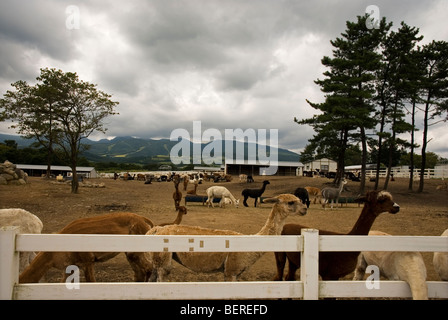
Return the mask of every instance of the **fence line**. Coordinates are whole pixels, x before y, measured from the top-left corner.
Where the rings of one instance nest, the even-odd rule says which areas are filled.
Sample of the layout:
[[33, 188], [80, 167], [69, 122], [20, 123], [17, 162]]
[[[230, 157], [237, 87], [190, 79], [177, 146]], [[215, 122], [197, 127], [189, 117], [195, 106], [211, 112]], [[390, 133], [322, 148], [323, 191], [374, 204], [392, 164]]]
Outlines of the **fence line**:
[[[433, 179], [431, 178], [443, 179], [448, 178], [448, 168], [437, 168], [433, 169], [424, 169], [424, 179]], [[403, 168], [392, 168], [391, 173], [397, 178], [410, 178], [410, 170]], [[366, 170], [366, 177], [371, 178], [376, 176], [376, 170]], [[420, 176], [420, 169], [413, 169], [413, 175], [414, 179], [418, 179]], [[379, 169], [379, 177], [384, 178], [387, 174], [387, 169]]]
[[[448, 237], [432, 236], [320, 236], [317, 229], [302, 229], [302, 235], [294, 236], [159, 236], [119, 235], [17, 234], [17, 227], [2, 227], [0, 234], [0, 299], [7, 299], [190, 299], [269, 299], [274, 298], [315, 299], [327, 297], [412, 297], [409, 287], [404, 281], [380, 281], [380, 289], [368, 289], [365, 281], [319, 281], [318, 270], [318, 251], [405, 251], [448, 252]], [[19, 251], [63, 251], [144, 252], [148, 251], [157, 252], [234, 252], [257, 251], [267, 252], [284, 251], [300, 251], [302, 255], [301, 281], [189, 282], [143, 283], [126, 282], [122, 283], [79, 283], [79, 289], [69, 289], [65, 283], [29, 284], [18, 284]], [[427, 281], [430, 298], [448, 298], [448, 282], [438, 281]]]

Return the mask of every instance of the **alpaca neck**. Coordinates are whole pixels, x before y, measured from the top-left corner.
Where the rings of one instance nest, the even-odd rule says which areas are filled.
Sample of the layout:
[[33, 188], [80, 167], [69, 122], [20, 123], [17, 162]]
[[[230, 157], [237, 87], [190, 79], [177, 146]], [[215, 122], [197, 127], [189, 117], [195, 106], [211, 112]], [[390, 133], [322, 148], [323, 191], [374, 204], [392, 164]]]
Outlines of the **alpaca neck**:
[[364, 206], [362, 211], [358, 219], [352, 229], [348, 234], [351, 235], [367, 235], [371, 228], [376, 218], [376, 216], [372, 209], [374, 208], [370, 208], [369, 204], [366, 203]]
[[266, 183], [265, 185], [264, 183], [261, 189], [262, 193], [264, 193], [266, 187]]
[[339, 195], [342, 193], [344, 185], [343, 181], [341, 181], [338, 194]]
[[183, 213], [179, 213], [177, 217], [174, 221], [173, 224], [180, 224], [182, 220]]
[[270, 214], [265, 224], [262, 228], [257, 234], [258, 235], [280, 235], [282, 231], [286, 219], [280, 214], [275, 214], [274, 208]]

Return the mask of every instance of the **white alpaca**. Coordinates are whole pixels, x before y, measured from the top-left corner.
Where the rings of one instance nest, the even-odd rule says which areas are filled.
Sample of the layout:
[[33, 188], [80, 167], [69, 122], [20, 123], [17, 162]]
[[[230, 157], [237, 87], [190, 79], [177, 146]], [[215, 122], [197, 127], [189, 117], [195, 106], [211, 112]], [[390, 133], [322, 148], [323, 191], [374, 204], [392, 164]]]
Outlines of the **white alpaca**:
[[[0, 209], [0, 226], [18, 226], [19, 228], [18, 233], [25, 234], [40, 234], [43, 228], [43, 224], [41, 220], [35, 215], [23, 209], [17, 208], [12, 208], [10, 209]], [[30, 263], [36, 255], [34, 252], [20, 252], [19, 259], [19, 271], [22, 272]]]
[[219, 198], [221, 199], [220, 203], [221, 208], [223, 206], [222, 202], [224, 198], [229, 198], [236, 208], [238, 208], [239, 204], [239, 199], [235, 199], [235, 198], [230, 192], [228, 189], [222, 186], [211, 186], [213, 187], [209, 187], [206, 191], [208, 198], [206, 201], [208, 207], [212, 206], [213, 207], [214, 207], [213, 203], [213, 199], [215, 198]]
[[[448, 252], [434, 252], [433, 261], [434, 268], [438, 274], [442, 281], [448, 281]], [[448, 236], [448, 229], [447, 229], [440, 235], [443, 236]]]
[[[363, 280], [366, 267], [369, 265], [374, 265], [378, 267], [381, 275], [391, 280], [401, 280], [406, 282], [409, 284], [412, 294], [413, 300], [428, 300], [428, 291], [426, 283], [427, 272], [423, 258], [420, 252], [401, 252], [387, 251], [383, 252], [371, 251], [366, 252], [361, 252], [358, 258], [358, 263], [355, 270], [354, 280]], [[380, 231], [370, 231], [368, 235], [380, 235], [389, 236], [391, 235]]]

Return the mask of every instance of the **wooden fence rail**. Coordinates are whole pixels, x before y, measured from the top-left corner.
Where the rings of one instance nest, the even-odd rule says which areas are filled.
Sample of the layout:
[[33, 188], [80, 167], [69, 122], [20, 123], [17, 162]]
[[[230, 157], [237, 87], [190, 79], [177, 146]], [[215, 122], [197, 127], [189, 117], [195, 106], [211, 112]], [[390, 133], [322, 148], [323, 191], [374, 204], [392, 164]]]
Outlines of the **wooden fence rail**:
[[[2, 227], [0, 231], [0, 299], [9, 299], [169, 299], [270, 299], [274, 298], [315, 299], [330, 297], [358, 298], [363, 297], [412, 297], [409, 287], [404, 281], [380, 281], [379, 289], [369, 289], [365, 281], [319, 281], [318, 270], [318, 251], [357, 251], [361, 250], [380, 251], [405, 251], [448, 252], [448, 237], [432, 236], [320, 236], [317, 229], [303, 229], [300, 236], [155, 236], [123, 235], [17, 234], [17, 227]], [[296, 251], [302, 253], [301, 281], [217, 282], [187, 282], [141, 283], [128, 282], [120, 283], [82, 283], [76, 288], [66, 283], [18, 284], [19, 251], [74, 251], [119, 252], [162, 252], [166, 251], [191, 252], [234, 252], [257, 251], [267, 252], [284, 251]], [[448, 282], [436, 281], [427, 281], [430, 298], [448, 299]]]

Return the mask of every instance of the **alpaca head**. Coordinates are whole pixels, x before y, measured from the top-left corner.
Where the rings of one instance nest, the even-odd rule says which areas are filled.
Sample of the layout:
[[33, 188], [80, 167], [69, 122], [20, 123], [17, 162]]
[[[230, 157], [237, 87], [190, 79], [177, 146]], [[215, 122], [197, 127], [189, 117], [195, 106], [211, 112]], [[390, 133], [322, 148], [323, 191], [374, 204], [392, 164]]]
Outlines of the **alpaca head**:
[[297, 215], [305, 215], [307, 212], [307, 207], [303, 204], [301, 200], [295, 196], [291, 194], [282, 194], [275, 197], [269, 198], [263, 200], [264, 203], [274, 203], [273, 211], [281, 212], [282, 216]]
[[180, 214], [186, 215], [187, 213], [187, 208], [184, 206], [177, 206], [176, 209], [177, 212], [178, 210]]
[[394, 214], [398, 212], [400, 208], [398, 204], [393, 201], [393, 197], [389, 192], [385, 191], [368, 191], [366, 195], [357, 199], [357, 201], [365, 203], [365, 206], [369, 206], [374, 214], [377, 216], [384, 212], [388, 212]]

